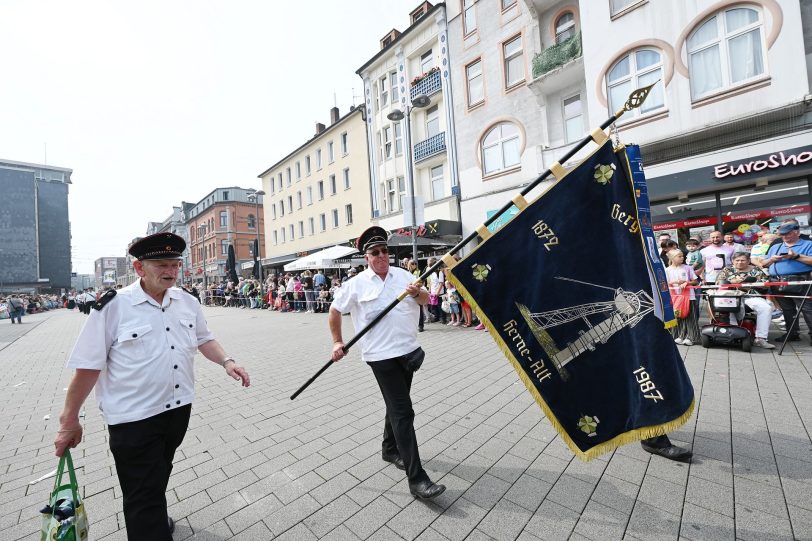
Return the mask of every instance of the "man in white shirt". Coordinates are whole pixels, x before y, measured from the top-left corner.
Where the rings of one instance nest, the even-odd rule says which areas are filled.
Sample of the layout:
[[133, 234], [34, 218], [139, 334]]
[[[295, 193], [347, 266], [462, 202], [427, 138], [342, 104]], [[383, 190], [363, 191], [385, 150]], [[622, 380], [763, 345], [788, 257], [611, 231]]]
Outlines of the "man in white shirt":
[[417, 327], [420, 307], [428, 301], [428, 292], [419, 285], [411, 282], [415, 278], [405, 269], [390, 266], [386, 230], [373, 225], [358, 237], [357, 248], [364, 253], [368, 268], [337, 290], [327, 318], [334, 343], [332, 359], [338, 361], [346, 355], [342, 331], [342, 313], [350, 312], [356, 330], [360, 330], [374, 320], [398, 297], [402, 300], [360, 339], [361, 355], [373, 371], [386, 404], [386, 416], [381, 458], [406, 471], [411, 494], [420, 499], [431, 499], [445, 491], [445, 486], [433, 483], [421, 465], [414, 427], [414, 413], [410, 397], [410, 391], [413, 374], [422, 360], [423, 352], [417, 341]]
[[247, 372], [227, 355], [208, 329], [199, 303], [189, 294], [175, 286], [186, 241], [172, 233], [161, 233], [138, 240], [128, 251], [135, 259], [133, 267], [141, 279], [121, 290], [109, 290], [96, 302], [69, 358], [67, 367], [76, 369], [68, 389], [57, 435], [54, 443], [57, 457], [80, 443], [83, 429], [79, 421], [79, 409], [95, 386], [96, 400], [108, 427], [110, 445], [123, 495], [123, 510], [129, 541], [170, 541], [175, 522], [167, 515], [165, 494], [175, 451], [182, 441], [188, 425], [194, 392], [193, 357], [198, 350], [208, 359], [224, 367], [227, 374], [247, 387], [251, 384]]
[[721, 231], [714, 231], [709, 235], [710, 244], [700, 250], [704, 264], [705, 274], [704, 278], [706, 284], [715, 284], [718, 273], [725, 267], [731, 265], [734, 252], [733, 247], [723, 244], [723, 239]]

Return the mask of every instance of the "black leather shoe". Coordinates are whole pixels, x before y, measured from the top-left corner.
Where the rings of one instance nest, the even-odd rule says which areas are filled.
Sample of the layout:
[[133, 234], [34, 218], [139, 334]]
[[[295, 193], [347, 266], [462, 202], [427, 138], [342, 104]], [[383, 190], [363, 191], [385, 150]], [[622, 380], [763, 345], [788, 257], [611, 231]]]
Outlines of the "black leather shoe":
[[394, 464], [396, 468], [405, 471], [405, 464], [403, 460], [399, 455], [382, 453], [382, 459], [387, 462]]
[[175, 530], [175, 524], [174, 520], [170, 517], [168, 517], [168, 521], [169, 531], [170, 534], [173, 534]]
[[446, 487], [441, 484], [436, 484], [429, 480], [416, 483], [409, 483], [409, 487], [411, 494], [417, 498], [425, 500], [433, 498], [440, 495], [445, 491]]
[[[798, 334], [794, 334], [790, 335], [787, 341], [790, 342], [796, 341], [800, 341], [800, 335]], [[787, 337], [786, 333], [781, 335], [774, 340], [776, 342], [784, 342], [785, 338]]]
[[425, 327], [421, 326], [419, 328], [418, 326], [418, 331], [420, 332], [424, 332], [424, 328]]
[[680, 462], [690, 462], [692, 456], [692, 452], [686, 449], [670, 444], [664, 447], [658, 447], [647, 444], [645, 441], [641, 441], [641, 445], [644, 450], [652, 454], [661, 456], [667, 459]]

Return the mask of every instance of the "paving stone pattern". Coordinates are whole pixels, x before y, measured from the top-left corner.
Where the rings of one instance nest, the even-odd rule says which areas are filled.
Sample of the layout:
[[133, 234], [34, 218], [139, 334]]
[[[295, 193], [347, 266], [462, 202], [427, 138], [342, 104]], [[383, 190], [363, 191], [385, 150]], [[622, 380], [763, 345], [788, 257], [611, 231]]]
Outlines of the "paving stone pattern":
[[[288, 397], [328, 359], [331, 346], [325, 316], [317, 314], [285, 314], [206, 307], [208, 323], [228, 351], [251, 370], [252, 387], [242, 390], [222, 369], [199, 356], [196, 400], [188, 433], [177, 454], [167, 496], [170, 514], [177, 520], [175, 540], [360, 539], [389, 540], [678, 540], [812, 540], [812, 351], [807, 342], [791, 344], [783, 356], [759, 349], [750, 354], [735, 350], [681, 347], [696, 391], [697, 411], [686, 425], [670, 435], [675, 442], [692, 447], [696, 457], [690, 466], [649, 456], [635, 443], [586, 464], [573, 458], [486, 332], [430, 324], [420, 338], [428, 358], [415, 378], [412, 392], [421, 455], [432, 478], [447, 485], [447, 492], [429, 504], [411, 498], [403, 473], [379, 458], [384, 408], [374, 377], [355, 352], [328, 371], [294, 402]], [[39, 515], [53, 481], [29, 482], [56, 468], [52, 443], [70, 372], [63, 365], [86, 316], [61, 310], [27, 317], [21, 327], [0, 321], [0, 385], [4, 389], [0, 437], [0, 540], [38, 539]], [[74, 452], [94, 540], [126, 540], [119, 488], [103, 422], [91, 396], [86, 405], [85, 440]], [[345, 317], [348, 338], [352, 323]]]

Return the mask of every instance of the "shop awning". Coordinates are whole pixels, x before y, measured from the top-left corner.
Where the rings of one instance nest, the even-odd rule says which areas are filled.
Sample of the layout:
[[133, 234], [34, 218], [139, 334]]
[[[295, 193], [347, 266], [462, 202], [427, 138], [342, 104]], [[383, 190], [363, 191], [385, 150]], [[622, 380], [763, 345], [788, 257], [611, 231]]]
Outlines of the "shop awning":
[[311, 269], [349, 267], [349, 264], [336, 261], [358, 251], [353, 247], [341, 245], [336, 245], [295, 260], [287, 264], [283, 267], [286, 272]]

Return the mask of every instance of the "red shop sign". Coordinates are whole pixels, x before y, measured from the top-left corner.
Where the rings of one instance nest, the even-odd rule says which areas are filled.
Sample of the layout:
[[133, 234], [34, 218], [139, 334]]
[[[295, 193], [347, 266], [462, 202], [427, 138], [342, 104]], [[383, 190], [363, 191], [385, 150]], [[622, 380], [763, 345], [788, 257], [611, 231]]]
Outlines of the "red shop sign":
[[[788, 207], [782, 207], [769, 210], [736, 213], [729, 215], [723, 216], [723, 222], [726, 223], [741, 221], [758, 220], [790, 215], [805, 214], [810, 212], [810, 205], [795, 205]], [[667, 222], [656, 224], [652, 227], [656, 231], [661, 230], [712, 225], [716, 224], [716, 218], [709, 217], [707, 218], [700, 218], [681, 221]]]

